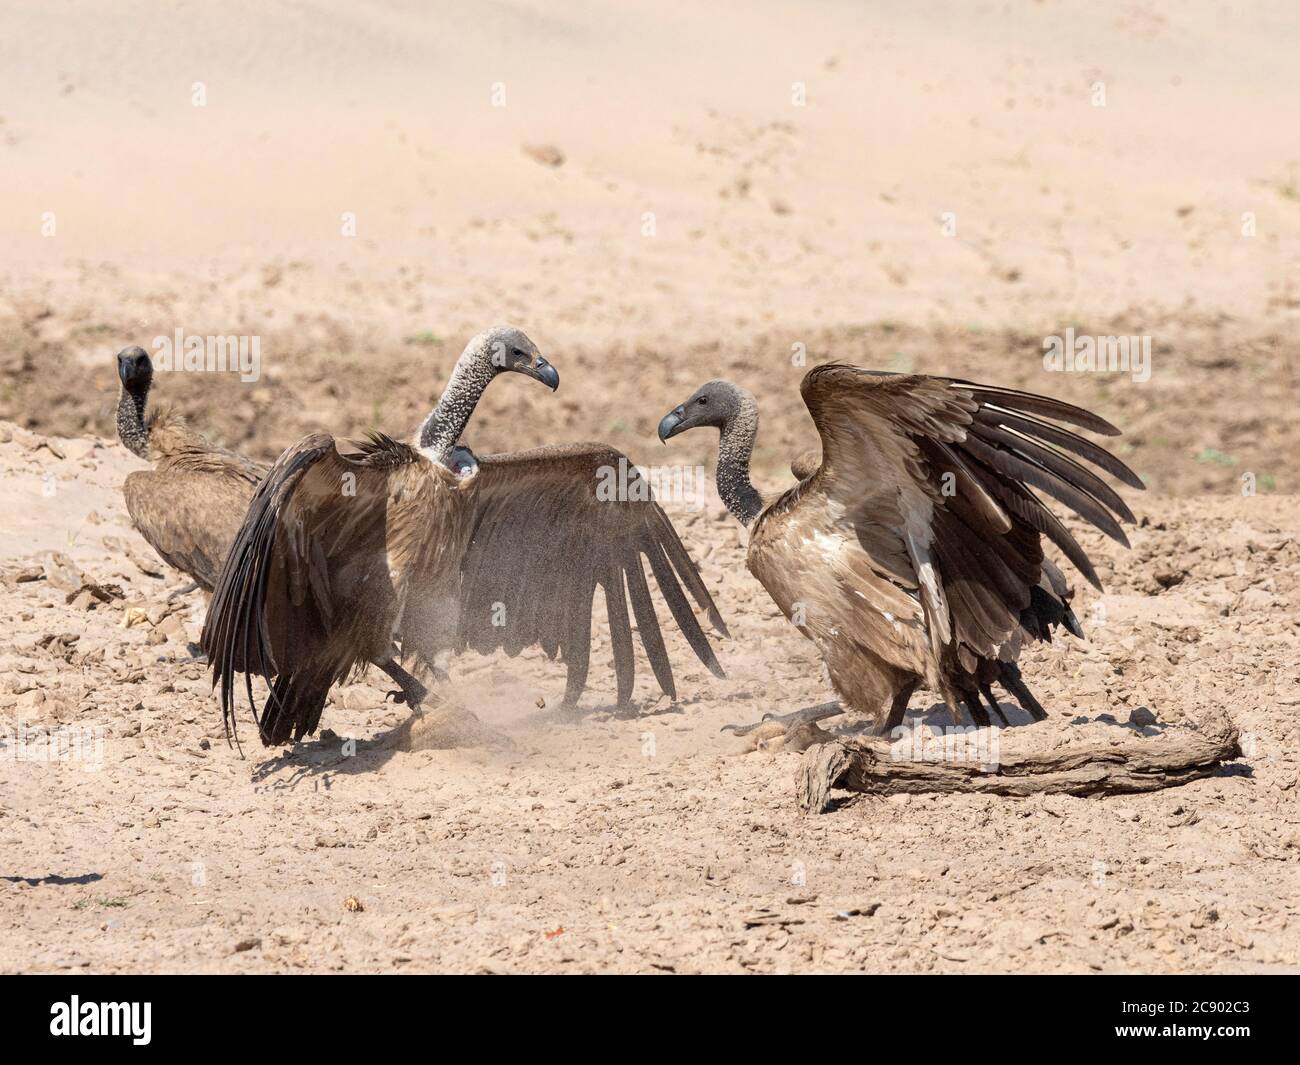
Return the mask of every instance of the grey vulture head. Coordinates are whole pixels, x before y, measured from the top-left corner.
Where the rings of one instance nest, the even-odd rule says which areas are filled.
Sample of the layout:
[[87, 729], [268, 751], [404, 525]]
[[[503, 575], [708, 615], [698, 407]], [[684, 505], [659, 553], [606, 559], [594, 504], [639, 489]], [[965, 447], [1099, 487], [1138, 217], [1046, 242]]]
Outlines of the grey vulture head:
[[664, 442], [686, 430], [701, 427], [715, 427], [721, 430], [739, 418], [746, 417], [754, 404], [750, 393], [727, 381], [715, 380], [702, 385], [682, 404], [670, 411], [659, 423], [658, 432], [659, 439]]
[[508, 372], [520, 373], [544, 384], [554, 392], [559, 387], [559, 376], [556, 370], [542, 355], [537, 346], [522, 330], [511, 326], [499, 326], [484, 332], [472, 338], [464, 353], [490, 367], [494, 376]]

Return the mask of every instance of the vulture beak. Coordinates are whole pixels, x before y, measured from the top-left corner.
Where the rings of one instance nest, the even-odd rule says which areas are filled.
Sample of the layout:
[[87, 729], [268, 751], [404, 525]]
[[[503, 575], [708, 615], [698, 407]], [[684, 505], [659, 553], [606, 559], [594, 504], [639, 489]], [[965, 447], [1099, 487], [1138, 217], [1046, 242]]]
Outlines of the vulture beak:
[[667, 440], [682, 430], [682, 423], [686, 417], [684, 407], [679, 405], [662, 419], [658, 427], [658, 435], [660, 440], [666, 444]]
[[559, 385], [559, 376], [557, 370], [541, 356], [537, 355], [532, 365], [520, 367], [520, 371], [544, 384], [553, 391], [557, 390]]
[[119, 353], [117, 357], [119, 378], [123, 386], [129, 390], [147, 385], [151, 379], [152, 373], [152, 367], [146, 354], [140, 348], [128, 348]]

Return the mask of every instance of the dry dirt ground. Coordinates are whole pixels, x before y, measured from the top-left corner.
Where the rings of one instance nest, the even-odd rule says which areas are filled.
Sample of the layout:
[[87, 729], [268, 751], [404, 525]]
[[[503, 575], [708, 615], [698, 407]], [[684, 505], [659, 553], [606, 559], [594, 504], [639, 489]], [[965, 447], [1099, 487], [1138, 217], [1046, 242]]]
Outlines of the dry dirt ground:
[[[91, 3], [6, 0], [0, 17], [0, 680], [0, 970], [1006, 971], [1300, 969], [1300, 652], [1300, 435], [1295, 408], [1300, 307], [1300, 164], [1292, 136], [1299, 92], [1294, 0], [1262, 0], [1230, 13], [1219, 0], [970, 4], [957, 0], [695, 5], [688, 19], [652, 0], [577, 6], [542, 0], [315, 0], [256, 0]], [[455, 694], [514, 743], [506, 749], [403, 750], [403, 716], [373, 680], [337, 691], [320, 736], [288, 753], [228, 748], [204, 668], [189, 653], [205, 607], [128, 527], [119, 487], [136, 462], [112, 439], [116, 350], [183, 333], [259, 338], [261, 373], [246, 385], [229, 373], [159, 374], [157, 396], [219, 442], [267, 460], [309, 431], [411, 433], [470, 335], [503, 321], [522, 326], [561, 372], [555, 396], [515, 379], [491, 387], [468, 434], [478, 452], [594, 438], [624, 449], [637, 464], [712, 465], [709, 433], [655, 441], [656, 421], [706, 379], [725, 376], [755, 391], [763, 412], [755, 463], [761, 488], [779, 490], [813, 429], [797, 393], [805, 367], [830, 359], [1018, 386], [1086, 404], [1125, 430], [1112, 444], [1150, 489], [1124, 493], [1140, 519], [1130, 553], [1084, 530], [1107, 592], [1078, 591], [1089, 639], [1032, 649], [1024, 671], [1052, 713], [1043, 734], [1146, 707], [1171, 725], [1190, 707], [1217, 703], [1246, 734], [1247, 755], [1212, 778], [1141, 798], [848, 798], [826, 817], [800, 818], [794, 804], [795, 753], [744, 753], [719, 727], [827, 699], [819, 662], [744, 570], [741, 531], [716, 505], [668, 505], [732, 627], [717, 681], [674, 642], [680, 704], [657, 698], [641, 667], [634, 714], [613, 715], [610, 678], [594, 668], [579, 720], [556, 715], [564, 667], [537, 657], [455, 660]], [[1043, 340], [1067, 331], [1150, 337], [1151, 375], [1046, 372]], [[75, 761], [49, 757], [49, 735], [84, 744]], [[932, 696], [917, 692], [912, 714], [937, 721]]]
[[[847, 800], [828, 816], [802, 818], [793, 800], [796, 753], [748, 753], [719, 726], [826, 699], [818, 662], [743, 570], [740, 530], [716, 506], [673, 511], [733, 630], [719, 648], [728, 680], [680, 667], [680, 703], [654, 697], [642, 662], [633, 714], [611, 714], [612, 685], [595, 671], [578, 720], [537, 708], [562, 693], [562, 668], [539, 657], [455, 660], [454, 691], [513, 742], [505, 749], [399, 750], [404, 712], [382, 701], [383, 684], [361, 683], [337, 691], [320, 737], [285, 753], [227, 746], [204, 668], [187, 651], [203, 612], [199, 592], [167, 599], [183, 582], [155, 561], [124, 515], [118, 485], [137, 462], [114, 442], [44, 437], [5, 423], [0, 431], [9, 542], [26, 546], [0, 569], [0, 621], [11, 638], [0, 657], [0, 705], [10, 729], [0, 756], [3, 905], [0, 969], [33, 971], [806, 971], [1266, 971], [1300, 968], [1300, 813], [1296, 806], [1300, 543], [1294, 496], [1139, 498], [1131, 554], [1082, 533], [1100, 554], [1107, 594], [1080, 593], [1089, 644], [1067, 639], [1030, 653], [1026, 672], [1053, 716], [1035, 728], [1058, 730], [1146, 706], [1167, 723], [1192, 699], [1219, 704], [1246, 734], [1248, 756], [1208, 780], [1141, 797], [1012, 799], [958, 796]], [[939, 719], [921, 692], [911, 713]]]

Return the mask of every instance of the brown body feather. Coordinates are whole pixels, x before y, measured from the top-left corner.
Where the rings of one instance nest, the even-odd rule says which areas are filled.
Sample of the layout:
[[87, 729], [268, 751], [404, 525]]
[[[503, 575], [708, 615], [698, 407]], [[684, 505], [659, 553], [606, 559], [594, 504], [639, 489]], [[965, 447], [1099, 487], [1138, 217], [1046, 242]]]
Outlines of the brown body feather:
[[[479, 460], [458, 442], [485, 388], [501, 372], [520, 372], [554, 388], [559, 376], [524, 333], [507, 325], [475, 336], [462, 354], [437, 405], [420, 427], [418, 449], [376, 434], [354, 454], [343, 455], [328, 434], [310, 436], [282, 454], [253, 497], [216, 587], [202, 639], [221, 690], [223, 716], [230, 727], [236, 674], [241, 674], [265, 744], [300, 738], [316, 729], [330, 686], [372, 662], [396, 680], [406, 701], [417, 706], [426, 690], [394, 660], [412, 654], [436, 673], [439, 653], [469, 647], [513, 653], [537, 643], [551, 656], [562, 654], [568, 668], [566, 700], [576, 699], [587, 679], [594, 591], [605, 589], [620, 703], [632, 694], [634, 653], [627, 597], [656, 677], [665, 691], [675, 695], [672, 673], [642, 567], [646, 559], [675, 619], [698, 656], [717, 673], [721, 671], [682, 590], [683, 583], [719, 630], [726, 631], [698, 573], [665, 516], [621, 453], [601, 445], [551, 447]], [[119, 355], [124, 384], [138, 384], [142, 352]], [[272, 691], [258, 714], [251, 677], [262, 676]], [[126, 437], [136, 441], [138, 420], [129, 406], [119, 413]], [[612, 473], [620, 490], [603, 497], [598, 488]]]
[[122, 488], [127, 509], [137, 530], [166, 563], [185, 573], [208, 592], [212, 590], [256, 486], [268, 468], [210, 443], [176, 417], [165, 413], [154, 416], [149, 423], [147, 456], [154, 468], [129, 473]]
[[[1082, 548], [1030, 488], [1046, 492], [1119, 542], [1128, 544], [1116, 520], [1132, 520], [1132, 514], [1113, 490], [1071, 456], [1078, 456], [1138, 487], [1142, 481], [1116, 457], [1046, 418], [1110, 435], [1119, 431], [1092, 413], [1055, 399], [940, 377], [889, 374], [829, 363], [808, 372], [800, 389], [821, 437], [821, 461], [806, 453], [792, 467], [800, 483], [757, 512], [736, 508], [751, 529], [747, 565], [781, 608], [819, 648], [844, 705], [888, 728], [900, 721], [912, 688], [921, 683], [942, 695], [956, 717], [961, 702], [986, 721], [977, 698], [997, 679], [1037, 717], [1043, 713], [1014, 666], [1024, 641], [1047, 638], [1056, 624], [1083, 635], [1069, 607], [1070, 591], [1058, 568], [1043, 554], [1040, 534], [1048, 536], [1098, 588], [1096, 573]], [[719, 424], [725, 451], [735, 408], [752, 408], [752, 397], [721, 381], [707, 385], [664, 420], [661, 436], [700, 424]], [[747, 485], [747, 472], [719, 468], [720, 483]], [[705, 414], [710, 402], [729, 411], [725, 417]], [[752, 441], [752, 411], [739, 417]]]
[[258, 719], [264, 743], [299, 739], [316, 729], [330, 687], [371, 662], [388, 659], [399, 631], [408, 650], [429, 658], [452, 644], [456, 630], [455, 608], [459, 565], [468, 534], [475, 477], [459, 478], [413, 448], [376, 434], [354, 454], [341, 455], [332, 436], [315, 433], [283, 453], [257, 491], [214, 593], [201, 640], [222, 688], [223, 717], [231, 723], [236, 674], [260, 675], [272, 690]]
[[[459, 477], [411, 447], [377, 435], [352, 457], [340, 453], [332, 437], [318, 433], [282, 455], [255, 495], [214, 596], [202, 639], [222, 691], [223, 716], [230, 722], [237, 674], [262, 676], [272, 691], [257, 718], [264, 743], [279, 743], [315, 732], [330, 687], [361, 667], [388, 659], [395, 642], [430, 667], [442, 651], [469, 648], [486, 653], [502, 647], [511, 656], [536, 643], [550, 656], [562, 655], [568, 671], [565, 701], [575, 701], [587, 682], [595, 588], [604, 589], [619, 702], [629, 701], [634, 684], [633, 617], [657, 681], [675, 698], [674, 678], [643, 568], [647, 563], [672, 615], [698, 657], [717, 675], [723, 674], [683, 590], [689, 591], [716, 629], [727, 631], [708, 591], [666, 516], [620, 451], [598, 444], [556, 446], [483, 458], [472, 475]], [[623, 465], [628, 491], [624, 498], [603, 498], [597, 491], [604, 472]]]

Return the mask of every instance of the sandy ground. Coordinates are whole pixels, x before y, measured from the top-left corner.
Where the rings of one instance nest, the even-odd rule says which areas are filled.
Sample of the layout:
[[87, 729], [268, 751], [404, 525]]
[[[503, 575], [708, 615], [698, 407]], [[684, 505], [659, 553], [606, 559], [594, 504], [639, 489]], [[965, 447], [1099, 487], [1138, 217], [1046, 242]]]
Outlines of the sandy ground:
[[[168, 3], [81, 4], [57, 19], [33, 0], [0, 11], [0, 625], [0, 970], [1249, 971], [1300, 968], [1297, 708], [1300, 704], [1300, 442], [1294, 408], [1300, 287], [1300, 151], [1288, 136], [1300, 98], [1294, 5], [1011, 3], [750, 4], [701, 12], [693, 5], [408, 4]], [[556, 717], [564, 669], [539, 657], [455, 660], [454, 693], [514, 742], [507, 750], [399, 750], [403, 715], [372, 681], [337, 691], [322, 736], [286, 755], [228, 749], [204, 670], [189, 653], [204, 607], [129, 529], [119, 485], [138, 462], [111, 439], [115, 351], [173, 333], [258, 336], [263, 360], [254, 382], [215, 372], [160, 375], [157, 395], [219, 441], [267, 459], [310, 430], [411, 432], [469, 334], [506, 319], [524, 327], [561, 371], [554, 397], [509, 379], [491, 388], [471, 428], [477, 451], [579, 439], [607, 440], [643, 464], [710, 464], [712, 440], [692, 433], [659, 447], [653, 426], [703, 380], [723, 375], [756, 391], [764, 412], [756, 464], [762, 488], [780, 489], [813, 430], [796, 392], [806, 358], [1007, 383], [1086, 403], [1126, 430], [1114, 447], [1146, 479], [1130, 553], [1084, 531], [1107, 592], [1079, 591], [1089, 644], [1067, 639], [1029, 653], [1025, 671], [1059, 731], [1144, 706], [1173, 723], [1192, 702], [1219, 704], [1247, 735], [1248, 756], [1213, 779], [1142, 798], [852, 800], [820, 819], [796, 814], [792, 754], [743, 754], [719, 726], [827, 699], [819, 662], [743, 569], [742, 531], [717, 508], [667, 504], [732, 626], [716, 681], [675, 642], [681, 703], [655, 698], [643, 666], [634, 714], [613, 715], [611, 678], [594, 668], [580, 721]], [[1043, 340], [1066, 331], [1151, 337], [1151, 376], [1045, 371]], [[50, 731], [90, 757], [47, 758]]]
[[[329, 732], [287, 754], [227, 747], [204, 668], [187, 651], [204, 607], [198, 592], [166, 603], [180, 579], [151, 576], [148, 549], [129, 528], [115, 487], [136, 461], [116, 446], [45, 438], [0, 426], [0, 457], [25, 536], [40, 558], [4, 564], [1, 620], [14, 642], [0, 658], [0, 699], [28, 731], [6, 738], [0, 844], [7, 869], [0, 968], [32, 970], [491, 970], [664, 971], [1265, 970], [1300, 967], [1300, 816], [1296, 808], [1300, 546], [1295, 497], [1142, 501], [1131, 556], [1099, 545], [1108, 593], [1081, 599], [1091, 643], [1068, 640], [1032, 651], [1025, 669], [1053, 717], [1036, 729], [1059, 730], [1145, 706], [1172, 724], [1192, 700], [1222, 707], [1247, 734], [1248, 756], [1213, 779], [1151, 795], [1108, 799], [937, 797], [850, 801], [820, 819], [799, 816], [791, 784], [798, 754], [748, 753], [719, 726], [826, 699], [818, 662], [742, 569], [738, 529], [715, 508], [676, 514], [736, 637], [720, 646], [728, 680], [685, 667], [679, 705], [655, 697], [643, 662], [633, 714], [613, 715], [611, 678], [600, 674], [575, 722], [536, 707], [562, 694], [563, 668], [531, 654], [514, 661], [465, 656], [453, 663], [454, 692], [514, 742], [507, 750], [398, 751], [403, 717], [372, 683], [340, 689], [323, 719]], [[76, 747], [65, 761], [49, 755], [49, 736]], [[940, 722], [924, 693], [913, 700], [913, 713]], [[77, 592], [88, 582], [110, 590], [108, 603]]]

